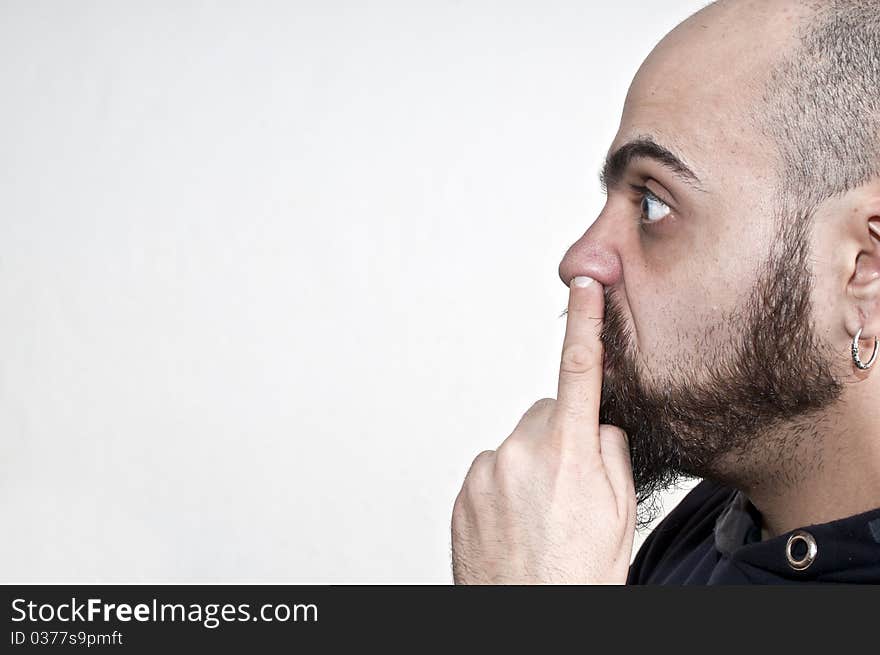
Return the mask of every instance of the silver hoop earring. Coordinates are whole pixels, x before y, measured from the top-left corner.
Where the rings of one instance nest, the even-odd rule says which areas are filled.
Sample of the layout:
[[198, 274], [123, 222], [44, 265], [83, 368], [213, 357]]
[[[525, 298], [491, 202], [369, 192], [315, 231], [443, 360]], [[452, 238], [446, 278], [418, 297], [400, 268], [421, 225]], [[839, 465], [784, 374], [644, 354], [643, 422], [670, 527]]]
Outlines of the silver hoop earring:
[[866, 370], [870, 368], [874, 363], [878, 353], [878, 337], [874, 336], [874, 346], [872, 355], [867, 363], [862, 362], [859, 356], [859, 345], [858, 343], [862, 332], [862, 328], [860, 328], [854, 337], [853, 340], [851, 349], [854, 362], [859, 369]]

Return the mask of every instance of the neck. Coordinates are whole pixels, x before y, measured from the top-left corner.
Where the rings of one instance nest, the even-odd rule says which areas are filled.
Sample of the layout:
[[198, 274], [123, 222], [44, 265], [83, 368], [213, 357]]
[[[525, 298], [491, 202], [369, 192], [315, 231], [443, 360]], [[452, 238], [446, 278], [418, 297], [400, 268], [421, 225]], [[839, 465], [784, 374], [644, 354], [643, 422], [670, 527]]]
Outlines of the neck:
[[777, 431], [768, 441], [774, 443], [774, 456], [764, 458], [761, 474], [734, 484], [742, 490], [763, 516], [762, 539], [771, 538], [800, 527], [832, 521], [880, 507], [880, 439], [869, 398], [849, 397], [843, 405], [847, 410], [838, 409]]

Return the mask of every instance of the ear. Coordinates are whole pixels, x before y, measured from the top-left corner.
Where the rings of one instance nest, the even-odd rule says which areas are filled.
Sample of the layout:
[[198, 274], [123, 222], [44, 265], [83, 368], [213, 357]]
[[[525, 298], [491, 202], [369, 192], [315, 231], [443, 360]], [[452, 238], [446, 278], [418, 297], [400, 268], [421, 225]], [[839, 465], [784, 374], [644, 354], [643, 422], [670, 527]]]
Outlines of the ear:
[[872, 348], [874, 336], [880, 337], [880, 192], [862, 198], [854, 208], [851, 217], [854, 221], [852, 233], [856, 240], [856, 257], [853, 263], [853, 272], [849, 282], [849, 290], [854, 303], [854, 311], [847, 318], [847, 327], [850, 337], [854, 337], [858, 330], [862, 328], [861, 338]]

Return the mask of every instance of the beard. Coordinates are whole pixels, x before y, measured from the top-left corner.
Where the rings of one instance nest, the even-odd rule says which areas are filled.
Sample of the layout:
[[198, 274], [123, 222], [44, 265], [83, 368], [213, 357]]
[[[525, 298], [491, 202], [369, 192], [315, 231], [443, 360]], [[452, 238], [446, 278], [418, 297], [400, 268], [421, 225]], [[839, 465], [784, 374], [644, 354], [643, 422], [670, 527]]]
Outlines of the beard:
[[[606, 287], [605, 318], [601, 333], [607, 363], [600, 405], [600, 423], [616, 425], [628, 434], [638, 507], [638, 525], [643, 528], [657, 516], [659, 493], [672, 487], [682, 477], [704, 477], [742, 487], [774, 475], [792, 475], [794, 450], [810, 438], [818, 438], [814, 423], [809, 424], [810, 415], [827, 408], [839, 400], [845, 386], [832, 373], [837, 353], [816, 334], [812, 321], [809, 241], [806, 231], [812, 222], [806, 218], [796, 221], [785, 221], [749, 295], [729, 321], [731, 336], [726, 344], [707, 343], [707, 339], [693, 344], [700, 356], [692, 372], [676, 368], [675, 377], [646, 376], [636, 358], [629, 329], [615, 295]], [[779, 430], [780, 426], [807, 421], [800, 429]]]

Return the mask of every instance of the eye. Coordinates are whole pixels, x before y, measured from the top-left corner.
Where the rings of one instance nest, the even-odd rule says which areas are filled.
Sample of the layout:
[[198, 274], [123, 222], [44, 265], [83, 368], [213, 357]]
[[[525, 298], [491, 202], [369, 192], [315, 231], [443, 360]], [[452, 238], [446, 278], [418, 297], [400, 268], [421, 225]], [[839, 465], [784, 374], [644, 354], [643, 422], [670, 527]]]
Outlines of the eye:
[[657, 223], [671, 213], [671, 209], [661, 200], [649, 190], [643, 187], [640, 190], [642, 197], [640, 205], [641, 215], [641, 222], [645, 224]]

